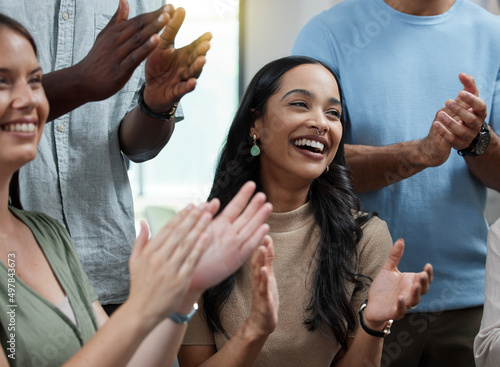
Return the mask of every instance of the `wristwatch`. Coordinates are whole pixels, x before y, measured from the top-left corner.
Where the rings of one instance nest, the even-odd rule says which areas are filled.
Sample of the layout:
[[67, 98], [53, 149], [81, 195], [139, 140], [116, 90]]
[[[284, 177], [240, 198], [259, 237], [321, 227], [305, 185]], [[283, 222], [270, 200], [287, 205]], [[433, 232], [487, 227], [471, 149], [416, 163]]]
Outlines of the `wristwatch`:
[[361, 326], [365, 332], [372, 336], [378, 337], [382, 337], [382, 338], [391, 333], [390, 332], [390, 331], [393, 321], [392, 319], [387, 322], [383, 330], [380, 331], [371, 329], [365, 324], [363, 316], [363, 312], [367, 305], [368, 300], [366, 300], [361, 304], [359, 312], [360, 322]]
[[483, 154], [487, 149], [489, 145], [491, 137], [489, 129], [487, 123], [483, 122], [481, 129], [470, 145], [466, 148], [458, 151], [458, 154], [462, 156], [470, 156], [474, 157]]
[[186, 315], [177, 313], [174, 313], [168, 317], [172, 320], [172, 321], [178, 324], [188, 324], [191, 319], [196, 313], [198, 309], [198, 304], [194, 302], [193, 309], [190, 313]]
[[162, 113], [156, 113], [151, 110], [146, 104], [144, 100], [144, 96], [145, 82], [140, 89], [139, 92], [138, 98], [138, 102], [139, 108], [141, 113], [144, 113], [149, 116], [156, 119], [163, 120], [167, 121], [173, 118], [178, 106], [178, 102], [174, 103], [170, 111]]

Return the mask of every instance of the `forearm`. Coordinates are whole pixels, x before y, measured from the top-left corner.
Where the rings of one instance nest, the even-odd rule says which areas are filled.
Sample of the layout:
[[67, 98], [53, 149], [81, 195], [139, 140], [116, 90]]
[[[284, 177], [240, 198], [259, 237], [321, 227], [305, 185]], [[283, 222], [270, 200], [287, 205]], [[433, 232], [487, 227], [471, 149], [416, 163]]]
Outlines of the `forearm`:
[[206, 367], [217, 367], [221, 366], [232, 367], [248, 367], [253, 366], [265, 343], [267, 341], [268, 335], [260, 335], [249, 325], [248, 318], [238, 330], [236, 334], [224, 345], [224, 347], [199, 366]]
[[490, 144], [484, 154], [476, 157], [464, 157], [466, 164], [473, 175], [477, 178], [486, 186], [500, 192], [500, 170], [498, 169], [500, 162], [500, 138], [491, 128], [491, 137]]
[[125, 366], [148, 333], [154, 328], [154, 322], [145, 322], [141, 317], [140, 310], [133, 306], [127, 301], [116, 311], [113, 315], [79, 351], [63, 366], [68, 367], [91, 366], [111, 367], [112, 366], [120, 367]]
[[47, 121], [51, 121], [75, 109], [88, 102], [92, 101], [92, 97], [86, 90], [84, 77], [82, 79], [78, 64], [73, 66], [43, 75], [43, 85], [50, 107], [49, 117]]
[[[181, 344], [187, 328], [187, 324], [178, 324], [169, 319], [166, 319], [156, 326], [148, 335], [137, 350], [127, 367], [141, 367], [145, 366], [152, 367], [170, 367], [172, 364]], [[193, 305], [200, 296], [200, 293], [187, 295], [179, 307], [177, 311], [182, 314], [187, 314], [192, 311]]]
[[[367, 366], [376, 367], [381, 365], [382, 352], [383, 346], [383, 338], [372, 336], [368, 334], [360, 327], [357, 332], [356, 336], [343, 358], [335, 364], [335, 367], [365, 367]], [[376, 329], [381, 329], [380, 327]]]
[[377, 190], [403, 180], [414, 175], [427, 167], [422, 157], [419, 149], [421, 141], [418, 140], [385, 146], [345, 145], [345, 151], [347, 164], [351, 171], [355, 190], [359, 193]]
[[142, 162], [154, 158], [163, 148], [168, 142], [174, 130], [175, 122], [175, 117], [167, 121], [153, 118], [141, 112], [138, 105], [126, 115], [121, 123], [119, 131], [120, 145], [121, 149], [126, 156], [135, 162]]

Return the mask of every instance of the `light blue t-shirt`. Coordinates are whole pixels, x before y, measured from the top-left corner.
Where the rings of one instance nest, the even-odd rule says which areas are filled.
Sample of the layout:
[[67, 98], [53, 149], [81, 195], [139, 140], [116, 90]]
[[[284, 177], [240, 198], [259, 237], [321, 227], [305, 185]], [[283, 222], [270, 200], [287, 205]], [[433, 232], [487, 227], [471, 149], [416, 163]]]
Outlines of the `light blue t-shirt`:
[[[346, 143], [380, 146], [423, 138], [427, 135], [437, 111], [443, 107], [447, 99], [454, 99], [463, 88], [458, 78], [460, 71], [474, 76], [481, 98], [486, 102], [488, 114], [486, 121], [498, 131], [498, 115], [500, 107], [500, 19], [466, 0], [457, 0], [445, 14], [425, 17], [409, 15], [396, 11], [381, 0], [346, 0], [313, 18], [300, 33], [293, 48], [293, 54], [306, 55], [320, 60], [332, 67], [339, 77], [350, 119], [346, 133]], [[487, 225], [484, 216], [487, 189], [469, 171], [463, 158], [453, 149], [449, 158], [441, 167], [427, 169], [409, 178], [376, 191], [360, 195], [363, 207], [377, 212], [381, 218], [387, 221], [393, 238], [404, 238], [406, 243], [405, 252], [399, 268], [403, 271], [421, 271], [426, 262], [434, 265], [435, 278], [428, 294], [424, 296], [417, 311], [441, 311], [475, 306], [483, 304]], [[385, 177], [390, 182], [391, 176]]]

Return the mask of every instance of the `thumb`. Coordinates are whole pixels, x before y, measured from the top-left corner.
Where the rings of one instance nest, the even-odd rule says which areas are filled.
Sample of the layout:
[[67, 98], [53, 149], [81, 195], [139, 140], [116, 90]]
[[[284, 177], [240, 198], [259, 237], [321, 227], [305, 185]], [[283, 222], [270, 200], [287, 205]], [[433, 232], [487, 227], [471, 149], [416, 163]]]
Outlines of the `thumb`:
[[129, 5], [127, 0], [119, 0], [119, 5], [117, 10], [106, 27], [112, 26], [120, 23], [127, 20], [129, 15]]
[[479, 94], [474, 78], [470, 75], [463, 73], [459, 73], [459, 78], [464, 87], [464, 89], [463, 90], [475, 95], [478, 96]]
[[165, 41], [167, 45], [173, 45], [177, 34], [179, 30], [182, 25], [185, 18], [185, 10], [182, 8], [177, 8], [174, 12], [161, 35], [161, 38]]
[[404, 251], [404, 240], [402, 239], [398, 239], [394, 244], [390, 251], [389, 255], [383, 267], [385, 269], [391, 271], [397, 270], [397, 267], [402, 256]]
[[149, 229], [147, 224], [143, 219], [140, 223], [140, 232], [134, 244], [134, 246], [131, 255], [131, 260], [136, 258], [139, 257], [148, 242], [149, 236]]

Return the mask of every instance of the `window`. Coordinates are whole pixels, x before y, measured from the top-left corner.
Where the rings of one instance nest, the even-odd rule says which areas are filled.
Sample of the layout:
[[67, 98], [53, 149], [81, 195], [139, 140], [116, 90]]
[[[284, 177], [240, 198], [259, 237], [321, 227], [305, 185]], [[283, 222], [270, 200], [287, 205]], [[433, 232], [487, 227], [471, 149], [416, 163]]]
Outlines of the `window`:
[[203, 72], [194, 91], [182, 98], [181, 103], [185, 116], [184, 120], [176, 124], [174, 132], [168, 144], [157, 157], [150, 161], [140, 164], [131, 164], [129, 172], [134, 197], [137, 218], [141, 219], [145, 207], [151, 205], [170, 206], [178, 210], [191, 202], [199, 203], [207, 198], [213, 179], [213, 175], [220, 148], [238, 104], [238, 68], [239, 2], [234, 0], [188, 0], [179, 5], [186, 9], [186, 18], [176, 38], [176, 46], [183, 47], [208, 30], [213, 34], [211, 46]]

